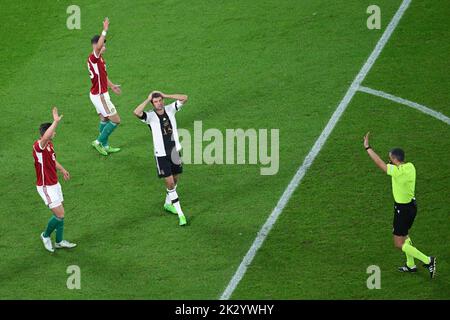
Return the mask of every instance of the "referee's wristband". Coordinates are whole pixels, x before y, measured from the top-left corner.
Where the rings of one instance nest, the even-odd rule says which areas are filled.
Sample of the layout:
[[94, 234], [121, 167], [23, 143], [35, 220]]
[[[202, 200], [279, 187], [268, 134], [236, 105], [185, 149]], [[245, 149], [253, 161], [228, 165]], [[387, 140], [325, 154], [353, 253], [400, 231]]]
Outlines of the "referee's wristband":
[[106, 37], [107, 32], [104, 30], [102, 32], [102, 36]]
[[367, 150], [372, 149], [371, 146], [369, 146], [365, 148]]

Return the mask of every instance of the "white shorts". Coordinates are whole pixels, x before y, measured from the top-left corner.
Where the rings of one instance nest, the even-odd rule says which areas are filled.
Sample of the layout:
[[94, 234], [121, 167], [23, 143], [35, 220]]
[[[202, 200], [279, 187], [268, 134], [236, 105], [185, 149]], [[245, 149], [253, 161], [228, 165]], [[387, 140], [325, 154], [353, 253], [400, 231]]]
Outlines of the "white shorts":
[[110, 98], [108, 91], [103, 94], [93, 95], [94, 94], [90, 93], [90, 98], [96, 109], [97, 113], [102, 115], [103, 117], [107, 117], [115, 115], [117, 112], [115, 107], [111, 101]]
[[47, 206], [51, 209], [55, 208], [61, 205], [64, 200], [60, 183], [57, 183], [57, 184], [49, 186], [37, 186], [37, 190], [39, 194], [43, 200], [46, 206]]

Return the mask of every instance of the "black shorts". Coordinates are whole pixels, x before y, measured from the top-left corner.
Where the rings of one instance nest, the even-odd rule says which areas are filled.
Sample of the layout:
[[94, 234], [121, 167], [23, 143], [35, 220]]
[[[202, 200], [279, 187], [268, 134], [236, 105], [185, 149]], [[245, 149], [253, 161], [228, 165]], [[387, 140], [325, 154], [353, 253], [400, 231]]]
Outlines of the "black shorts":
[[394, 209], [393, 230], [393, 234], [397, 236], [407, 236], [409, 231], [412, 226], [417, 213], [417, 207], [416, 200], [412, 200], [409, 204], [402, 204], [394, 203]]
[[155, 157], [157, 169], [157, 173], [159, 178], [163, 178], [168, 177], [172, 175], [177, 175], [182, 173], [182, 167], [181, 154], [174, 149], [170, 156], [168, 155], [160, 157]]

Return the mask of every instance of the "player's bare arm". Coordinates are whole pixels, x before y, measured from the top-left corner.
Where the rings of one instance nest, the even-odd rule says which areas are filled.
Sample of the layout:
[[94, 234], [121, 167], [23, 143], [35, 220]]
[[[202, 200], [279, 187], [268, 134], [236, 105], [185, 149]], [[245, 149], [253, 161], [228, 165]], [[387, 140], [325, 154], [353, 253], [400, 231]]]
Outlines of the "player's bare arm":
[[151, 100], [152, 94], [155, 92], [153, 92], [149, 94], [148, 98], [137, 107], [133, 112], [136, 117], [141, 118], [145, 109], [150, 102]]
[[109, 27], [109, 19], [106, 17], [103, 22], [103, 31], [95, 47], [95, 52], [96, 56], [98, 56], [102, 53], [101, 51], [103, 48], [104, 42], [105, 44], [106, 32], [108, 31]]
[[40, 142], [40, 147], [45, 148], [50, 140], [52, 139], [55, 131], [58, 124], [61, 120], [63, 116], [64, 115], [58, 115], [58, 111], [56, 107], [53, 107], [52, 111], [53, 117], [53, 122], [51, 126], [46, 130], [45, 134], [41, 137]]
[[57, 161], [55, 161], [56, 168], [62, 175], [63, 173], [63, 177], [65, 181], [69, 180], [70, 179], [70, 175], [68, 171]]
[[385, 172], [387, 172], [387, 166], [386, 164], [371, 147], [369, 143], [369, 136], [370, 132], [368, 132], [364, 137], [364, 146], [366, 149], [368, 154], [378, 167]]
[[108, 76], [107, 81], [108, 87], [110, 87], [115, 94], [120, 95], [121, 93], [121, 88], [120, 88], [121, 86], [117, 84], [114, 84], [109, 78]]
[[164, 98], [173, 99], [175, 99], [181, 101], [183, 104], [188, 100], [188, 96], [183, 94], [167, 94], [161, 93]]

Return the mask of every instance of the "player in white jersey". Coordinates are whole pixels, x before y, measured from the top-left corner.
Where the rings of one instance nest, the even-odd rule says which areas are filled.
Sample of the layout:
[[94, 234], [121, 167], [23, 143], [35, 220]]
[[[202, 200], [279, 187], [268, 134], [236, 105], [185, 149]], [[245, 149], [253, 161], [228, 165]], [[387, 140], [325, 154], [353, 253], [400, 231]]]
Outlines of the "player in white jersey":
[[[179, 225], [182, 226], [186, 225], [186, 219], [181, 207], [176, 189], [179, 176], [182, 172], [182, 164], [180, 152], [181, 149], [175, 116], [175, 113], [179, 111], [189, 98], [185, 95], [179, 94], [172, 94], [170, 95], [155, 91], [149, 95], [147, 99], [134, 110], [134, 114], [143, 122], [147, 124], [151, 131], [153, 140], [155, 161], [157, 166], [158, 176], [165, 179], [165, 183], [167, 189], [164, 207], [165, 210], [178, 215], [179, 219]], [[177, 100], [169, 105], [164, 106], [164, 98]], [[145, 111], [144, 110], [150, 102], [153, 106], [153, 110]]]

